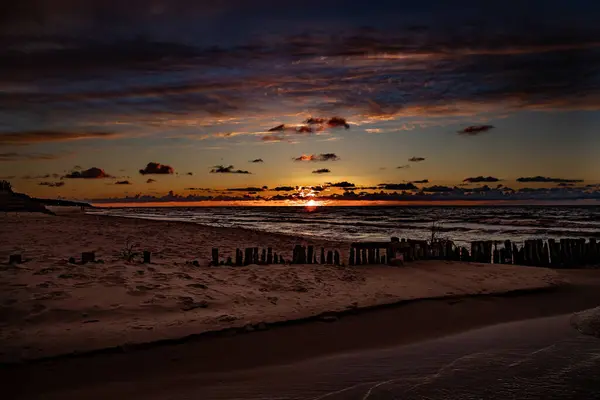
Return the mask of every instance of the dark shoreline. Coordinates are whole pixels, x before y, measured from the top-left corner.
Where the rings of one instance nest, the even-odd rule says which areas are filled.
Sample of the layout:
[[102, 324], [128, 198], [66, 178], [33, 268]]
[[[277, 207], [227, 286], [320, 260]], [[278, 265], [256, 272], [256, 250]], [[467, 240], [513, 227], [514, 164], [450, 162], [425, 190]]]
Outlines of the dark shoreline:
[[[565, 275], [574, 283], [540, 291], [524, 291], [502, 295], [483, 295], [421, 300], [357, 312], [349, 311], [330, 322], [321, 321], [316, 317], [300, 322], [290, 322], [272, 325], [267, 329], [241, 334], [231, 331], [198, 339], [122, 349], [101, 353], [54, 358], [19, 364], [4, 365], [1, 369], [6, 381], [19, 387], [8, 388], [24, 395], [66, 391], [84, 388], [92, 390], [95, 386], [122, 381], [146, 383], [161, 379], [169, 380], [185, 374], [194, 374], [200, 382], [212, 382], [220, 375], [238, 371], [288, 364], [331, 355], [366, 351], [421, 342], [500, 323], [568, 314], [600, 305], [600, 274], [593, 271], [576, 271]], [[22, 385], [32, 379], [32, 385]]]
[[564, 289], [563, 285], [536, 289], [518, 289], [502, 293], [492, 294], [453, 295], [416, 299], [402, 300], [398, 302], [355, 308], [342, 311], [333, 311], [303, 318], [256, 324], [250, 327], [235, 327], [193, 334], [177, 338], [171, 338], [139, 343], [127, 343], [120, 345], [80, 352], [76, 351], [52, 356], [26, 359], [16, 362], [0, 362], [0, 368], [4, 368], [19, 365], [27, 365], [80, 358], [88, 358], [103, 355], [129, 353], [163, 347], [198, 342], [209, 339], [215, 339], [248, 334], [258, 331], [304, 325], [309, 323], [322, 322], [335, 322], [342, 317], [357, 316], [382, 310], [399, 308], [421, 303], [439, 302], [456, 303], [471, 299], [496, 298], [507, 298], [556, 292]]

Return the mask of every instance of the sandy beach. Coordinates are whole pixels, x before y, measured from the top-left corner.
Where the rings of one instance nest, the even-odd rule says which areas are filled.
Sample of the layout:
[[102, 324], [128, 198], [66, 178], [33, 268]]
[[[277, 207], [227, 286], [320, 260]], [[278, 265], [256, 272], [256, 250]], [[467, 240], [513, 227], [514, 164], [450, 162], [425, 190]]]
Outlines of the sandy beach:
[[[282, 265], [235, 267], [207, 267], [211, 247], [219, 247], [223, 256], [234, 253], [236, 247], [269, 246], [288, 259], [294, 244], [302, 243], [342, 250], [344, 260], [348, 244], [340, 242], [308, 241], [302, 238], [237, 229], [207, 227], [194, 224], [96, 216], [74, 212], [55, 216], [32, 214], [10, 214], [2, 216], [0, 236], [10, 239], [0, 244], [0, 259], [7, 260], [10, 253], [21, 253], [27, 262], [19, 265], [4, 265], [0, 282], [2, 295], [0, 326], [2, 347], [0, 361], [9, 362], [174, 338], [229, 328], [262, 329], [266, 324], [416, 299], [506, 292], [551, 287], [562, 283], [564, 278], [547, 269], [437, 261], [416, 262], [401, 268], [382, 266], [356, 267], [339, 267], [319, 265]], [[119, 253], [127, 242], [139, 244], [138, 250], [152, 250], [153, 264], [125, 261]], [[69, 264], [69, 257], [79, 257], [82, 251], [94, 251], [101, 262], [83, 265]], [[190, 264], [197, 259], [200, 267]]]

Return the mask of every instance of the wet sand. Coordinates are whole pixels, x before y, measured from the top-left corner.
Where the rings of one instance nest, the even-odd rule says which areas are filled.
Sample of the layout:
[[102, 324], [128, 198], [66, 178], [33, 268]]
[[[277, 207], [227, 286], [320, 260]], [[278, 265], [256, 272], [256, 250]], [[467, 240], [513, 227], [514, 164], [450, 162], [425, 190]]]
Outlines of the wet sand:
[[[419, 379], [429, 375], [458, 359], [506, 345], [505, 339], [510, 336], [510, 347], [503, 349], [504, 357], [492, 363], [496, 371], [505, 371], [508, 364], [522, 365], [530, 354], [566, 339], [578, 338], [579, 333], [567, 324], [568, 316], [550, 324], [534, 322], [530, 331], [518, 326], [507, 333], [501, 330], [480, 332], [459, 346], [448, 338], [436, 343], [429, 340], [504, 322], [568, 314], [600, 305], [600, 271], [559, 271], [573, 284], [541, 292], [496, 296], [492, 295], [446, 300], [424, 300], [343, 317], [331, 322], [309, 322], [227, 337], [215, 337], [127, 352], [57, 360], [3, 368], [3, 376], [13, 384], [7, 388], [19, 398], [75, 399], [80, 398], [182, 399], [261, 398], [287, 394], [291, 398], [312, 398], [356, 385], [356, 392], [343, 392], [331, 398], [364, 398], [368, 384], [391, 375]], [[423, 343], [424, 348], [408, 357], [405, 345]], [[587, 357], [574, 363], [597, 368], [596, 359]], [[578, 354], [597, 339], [584, 339]], [[408, 391], [400, 398], [422, 398], [410, 396], [420, 393]], [[482, 365], [471, 365], [471, 374], [476, 374]], [[428, 362], [426, 370], [419, 370], [419, 362]], [[390, 366], [404, 366], [402, 370], [389, 371]], [[482, 387], [476, 382], [471, 382], [471, 389]], [[474, 348], [468, 348], [468, 343], [479, 343]], [[483, 375], [483, 381], [496, 375]], [[484, 356], [477, 360], [491, 359]]]

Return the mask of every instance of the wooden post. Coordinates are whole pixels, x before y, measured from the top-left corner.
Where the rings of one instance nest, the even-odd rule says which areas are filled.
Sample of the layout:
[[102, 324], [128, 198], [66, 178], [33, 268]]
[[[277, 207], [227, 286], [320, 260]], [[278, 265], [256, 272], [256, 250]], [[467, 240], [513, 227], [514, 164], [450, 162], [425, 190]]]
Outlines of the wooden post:
[[9, 264], [21, 264], [22, 262], [22, 255], [20, 254], [11, 254], [13, 255], [9, 255]]
[[467, 262], [471, 261], [471, 258], [468, 249], [465, 247], [461, 247], [461, 253], [460, 257], [461, 261], [465, 261]]
[[82, 255], [82, 264], [85, 264], [89, 262], [95, 262], [95, 253], [93, 252], [83, 252]]
[[258, 264], [259, 262], [259, 248], [257, 247], [256, 246], [253, 250], [253, 260], [254, 264]]
[[270, 247], [268, 247], [267, 252], [267, 264], [272, 264], [273, 262], [273, 257], [272, 248]]
[[253, 257], [253, 248], [245, 248], [244, 258], [243, 263], [244, 266], [250, 265], [252, 263]]
[[235, 265], [238, 266], [242, 266], [243, 264], [243, 252], [238, 248], [236, 248], [236, 258]]
[[279, 261], [278, 255], [275, 251], [273, 254], [273, 256], [272, 263], [277, 264]]
[[380, 264], [380, 250], [381, 249], [377, 248], [375, 250], [375, 262], [376, 264]]
[[149, 251], [143, 251], [143, 263], [147, 264], [151, 263], [151, 252]]
[[355, 259], [354, 248], [352, 247], [350, 247], [349, 254], [349, 265], [355, 265]]
[[517, 245], [513, 243], [512, 246], [512, 252], [513, 260], [513, 264], [519, 264], [518, 259], [518, 249]]
[[326, 262], [325, 254], [325, 250], [324, 247], [321, 247], [320, 258], [320, 262], [321, 264], [325, 264]]
[[543, 266], [547, 267], [550, 263], [549, 250], [549, 246], [547, 242], [545, 242], [543, 243], [542, 252], [542, 266]]
[[219, 259], [218, 248], [212, 248], [212, 266], [218, 266], [219, 264]]
[[279, 263], [281, 264], [285, 264], [285, 260], [283, 256], [283, 255], [280, 254], [279, 257]]
[[368, 262], [369, 264], [373, 264], [375, 263], [374, 256], [375, 256], [374, 249], [370, 248], [367, 251]]
[[598, 246], [596, 242], [596, 239], [590, 238], [589, 241], [589, 252], [588, 263], [589, 265], [593, 265], [600, 264], [600, 255]]
[[361, 254], [361, 253], [360, 249], [356, 249], [355, 254], [355, 265], [362, 265]]
[[496, 264], [500, 264], [501, 257], [500, 252], [497, 248], [497, 246], [496, 246], [493, 251], [493, 263]]
[[330, 249], [327, 253], [327, 264], [332, 265], [333, 263], [333, 253]]
[[308, 264], [312, 264], [314, 256], [313, 258], [313, 255], [314, 249], [312, 245], [309, 245], [307, 251], [307, 262]]
[[336, 251], [335, 249], [334, 254], [334, 264], [337, 266], [341, 265], [340, 264], [340, 255], [337, 249]]
[[263, 248], [261, 252], [260, 261], [260, 263], [264, 265], [265, 263], [266, 265], [266, 249]]
[[381, 264], [385, 265], [386, 263], [386, 256], [385, 254], [381, 256]]
[[511, 241], [509, 240], [505, 240], [504, 244], [505, 254], [504, 262], [503, 263], [509, 264], [513, 264], [513, 258]]
[[472, 242], [471, 243], [471, 258], [473, 262], [479, 262], [478, 241], [474, 241]]

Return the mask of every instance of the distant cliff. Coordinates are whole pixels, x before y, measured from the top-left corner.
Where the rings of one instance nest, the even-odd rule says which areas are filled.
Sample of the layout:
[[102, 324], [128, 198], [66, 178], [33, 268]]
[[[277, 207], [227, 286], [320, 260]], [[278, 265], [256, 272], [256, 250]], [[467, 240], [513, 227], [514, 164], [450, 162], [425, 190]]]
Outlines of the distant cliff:
[[44, 206], [68, 206], [93, 208], [93, 206], [88, 203], [64, 200], [50, 199], [43, 199], [33, 198], [25, 194], [17, 193], [13, 192], [12, 187], [9, 182], [4, 181], [0, 181], [0, 212], [40, 212], [50, 214], [55, 214]]

